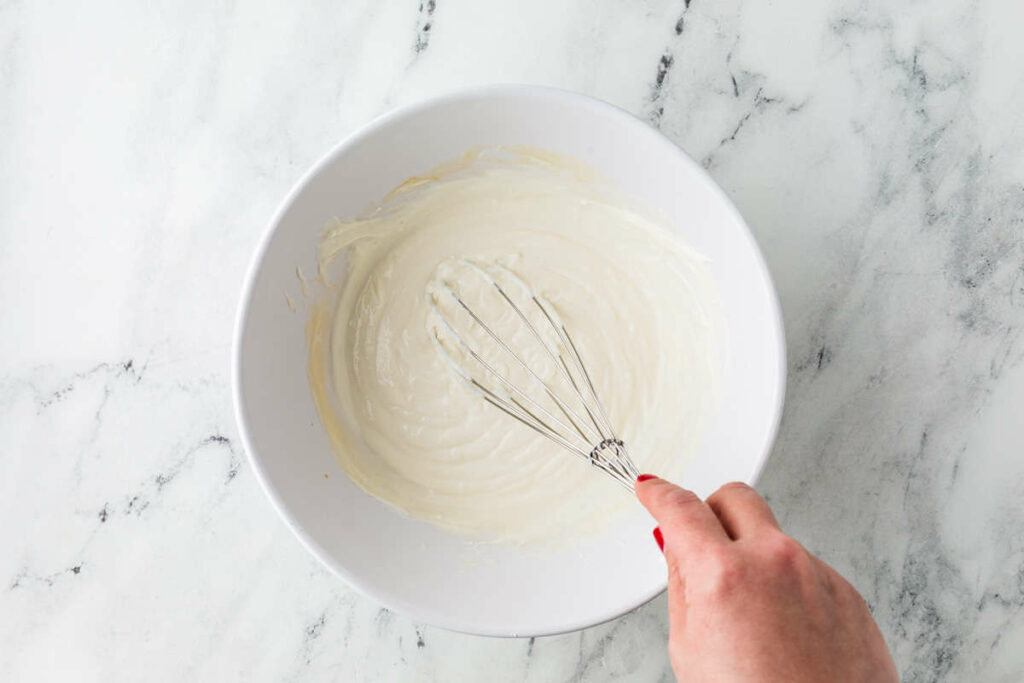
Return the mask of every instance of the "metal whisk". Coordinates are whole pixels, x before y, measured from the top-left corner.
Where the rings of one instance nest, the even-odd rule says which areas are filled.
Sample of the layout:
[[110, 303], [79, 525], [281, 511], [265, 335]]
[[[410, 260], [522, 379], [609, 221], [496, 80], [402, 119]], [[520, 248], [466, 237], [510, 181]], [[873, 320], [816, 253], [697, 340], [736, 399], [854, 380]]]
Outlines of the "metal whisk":
[[[462, 381], [489, 403], [607, 474], [632, 492], [639, 472], [630, 457], [625, 444], [617, 435], [608, 418], [576, 346], [554, 309], [509, 270], [500, 266], [494, 266], [521, 288], [526, 307], [535, 306], [540, 315], [540, 330], [500, 284], [483, 268], [469, 261], [458, 262], [480, 277], [483, 285], [492, 287], [542, 349], [556, 367], [555, 378], [545, 380], [538, 369], [525, 360], [526, 354], [513, 348], [465, 302], [450, 282], [442, 280], [437, 292], [428, 293], [427, 301], [441, 323], [441, 329], [435, 326], [433, 338], [436, 347]], [[496, 344], [500, 355], [524, 371], [529, 386], [518, 386], [484, 357], [481, 349], [468, 340], [439, 308], [440, 297], [448, 296], [482, 331], [478, 343], [488, 340]], [[443, 344], [443, 331], [447, 333], [468, 356], [475, 371], [465, 368]], [[541, 330], [547, 327], [554, 334], [547, 339]]]

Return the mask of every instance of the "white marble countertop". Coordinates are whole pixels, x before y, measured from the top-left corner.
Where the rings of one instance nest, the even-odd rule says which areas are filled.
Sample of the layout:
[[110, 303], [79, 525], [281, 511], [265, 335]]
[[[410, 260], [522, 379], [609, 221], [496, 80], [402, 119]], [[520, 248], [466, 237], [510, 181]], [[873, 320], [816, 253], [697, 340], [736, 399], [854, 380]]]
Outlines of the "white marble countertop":
[[276, 204], [307, 167], [353, 128], [393, 106], [473, 83], [528, 82], [561, 86], [608, 100], [650, 121], [702, 162], [735, 200], [761, 243], [778, 286], [788, 332], [790, 383], [780, 439], [760, 485], [789, 531], [849, 577], [871, 604], [907, 681], [1017, 681], [1024, 673], [1024, 147], [1024, 6], [1016, 0], [685, 2], [407, 0], [292, 3], [0, 3], [0, 648], [0, 680], [669, 681], [664, 597], [612, 623], [579, 633], [530, 641], [474, 638], [414, 624], [353, 592], [304, 551], [265, 501], [239, 447], [228, 388], [232, 324], [244, 267]]

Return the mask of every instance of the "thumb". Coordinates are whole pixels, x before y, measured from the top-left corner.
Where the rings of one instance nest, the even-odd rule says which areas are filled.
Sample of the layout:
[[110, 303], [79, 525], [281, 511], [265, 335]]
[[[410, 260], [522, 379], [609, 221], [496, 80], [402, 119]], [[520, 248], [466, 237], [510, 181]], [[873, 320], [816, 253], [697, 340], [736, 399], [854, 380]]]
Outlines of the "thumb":
[[666, 547], [671, 549], [682, 561], [698, 552], [711, 546], [729, 543], [729, 538], [715, 513], [693, 492], [651, 475], [640, 475], [635, 488], [639, 500], [657, 521], [664, 537]]

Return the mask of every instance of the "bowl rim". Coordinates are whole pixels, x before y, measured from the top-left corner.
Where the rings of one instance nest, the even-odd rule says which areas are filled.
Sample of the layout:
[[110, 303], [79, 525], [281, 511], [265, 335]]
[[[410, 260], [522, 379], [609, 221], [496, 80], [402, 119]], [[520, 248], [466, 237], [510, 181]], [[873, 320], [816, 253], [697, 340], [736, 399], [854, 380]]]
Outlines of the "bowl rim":
[[538, 637], [568, 633], [602, 624], [627, 614], [665, 592], [668, 578], [632, 604], [614, 606], [597, 616], [561, 620], [558, 624], [529, 633], [515, 633], [503, 628], [485, 629], [469, 627], [444, 614], [418, 608], [370, 585], [338, 563], [295, 517], [271, 480], [250, 438], [249, 423], [244, 410], [241, 380], [241, 352], [243, 332], [252, 305], [255, 280], [272, 238], [285, 214], [315, 176], [365, 138], [396, 121], [440, 105], [496, 97], [517, 97], [561, 100], [617, 120], [624, 128], [657, 133], [683, 164], [689, 165], [710, 181], [712, 190], [741, 228], [742, 236], [753, 250], [758, 273], [767, 289], [771, 321], [779, 351], [777, 373], [779, 379], [774, 397], [769, 431], [761, 452], [757, 457], [748, 484], [755, 485], [774, 446], [781, 421], [787, 382], [787, 353], [783, 319], [777, 291], [763, 255], [748, 225], [727, 194], [707, 171], [664, 133], [621, 107], [588, 95], [555, 87], [524, 84], [493, 84], [453, 90], [389, 110], [350, 132], [301, 175], [278, 205], [260, 236], [244, 275], [233, 331], [231, 359], [231, 383], [233, 407], [240, 438], [250, 465], [263, 491], [278, 514], [304, 547], [325, 567], [357, 591], [387, 609], [405, 616], [413, 621], [467, 634], [496, 637]]

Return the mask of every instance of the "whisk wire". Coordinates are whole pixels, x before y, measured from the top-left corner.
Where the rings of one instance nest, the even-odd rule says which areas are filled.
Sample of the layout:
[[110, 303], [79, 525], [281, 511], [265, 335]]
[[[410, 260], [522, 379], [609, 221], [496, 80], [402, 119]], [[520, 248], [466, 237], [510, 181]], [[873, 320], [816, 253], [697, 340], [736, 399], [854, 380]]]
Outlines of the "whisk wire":
[[[500, 349], [515, 361], [554, 404], [569, 424], [551, 412], [500, 372], [460, 334], [438, 308], [436, 296], [428, 293], [428, 303], [446, 331], [469, 356], [508, 393], [504, 396], [475, 378], [449, 353], [435, 328], [433, 339], [435, 346], [460, 379], [487, 402], [567, 450], [587, 460], [592, 466], [603, 471], [631, 492], [639, 473], [632, 461], [624, 442], [616, 435], [577, 347], [561, 319], [520, 279], [505, 267], [497, 266], [523, 289], [536, 306], [553, 331], [557, 343], [554, 350], [523, 310], [489, 273], [472, 262], [461, 262], [480, 276], [495, 289], [555, 365], [556, 371], [567, 383], [575, 400], [586, 414], [584, 418], [473, 310], [446, 280], [441, 282], [441, 288]], [[568, 355], [572, 363], [565, 362]]]
[[[476, 352], [434, 307], [444, 325], [468, 354], [509, 391], [518, 395], [564, 429], [571, 431], [558, 417], [552, 414], [522, 390], [517, 387], [506, 378]], [[467, 374], [444, 348], [435, 335], [434, 343], [444, 357], [464, 382], [479, 393], [483, 394], [485, 399], [521, 421], [525, 420], [512, 406], [513, 398], [506, 399], [499, 396], [493, 391]], [[548, 432], [558, 438], [560, 443], [567, 440], [551, 427], [531, 414], [520, 405], [519, 409], [542, 424]], [[585, 436], [582, 436], [584, 444], [589, 444]], [[582, 449], [574, 448], [585, 455]], [[546, 435], [543, 430], [537, 430]]]
[[[574, 387], [582, 405], [595, 429], [598, 436], [602, 440], [606, 437], [590, 409], [589, 405], [584, 401], [561, 355], [556, 356], [544, 341], [540, 334], [524, 313], [511, 299], [496, 281], [491, 278], [491, 283], [502, 297], [514, 311], [564, 376]], [[531, 296], [532, 301], [537, 305], [544, 314], [546, 319], [551, 323], [551, 318], [536, 296]]]
[[[582, 431], [576, 421], [584, 422], [582, 418], [573, 411], [541, 377], [485, 323], [477, 315], [455, 292], [449, 284], [443, 283], [444, 289], [471, 317], [489, 337], [493, 340], [505, 351], [538, 383], [578, 430]], [[494, 283], [505, 299], [525, 321], [525, 319], [521, 311], [504, 293], [498, 286]], [[605, 438], [598, 428], [597, 435], [601, 439]], [[547, 346], [541, 341], [542, 346], [547, 350]]]
[[[592, 381], [582, 362], [580, 355], [570, 335], [560, 320], [556, 323], [548, 311], [534, 295], [533, 300], [556, 332], [565, 347], [571, 351], [571, 355], [577, 369], [584, 379], [594, 402], [610, 434], [612, 439], [618, 439], [607, 415], [598, 397]], [[576, 384], [569, 375], [575, 389], [580, 393]]]

